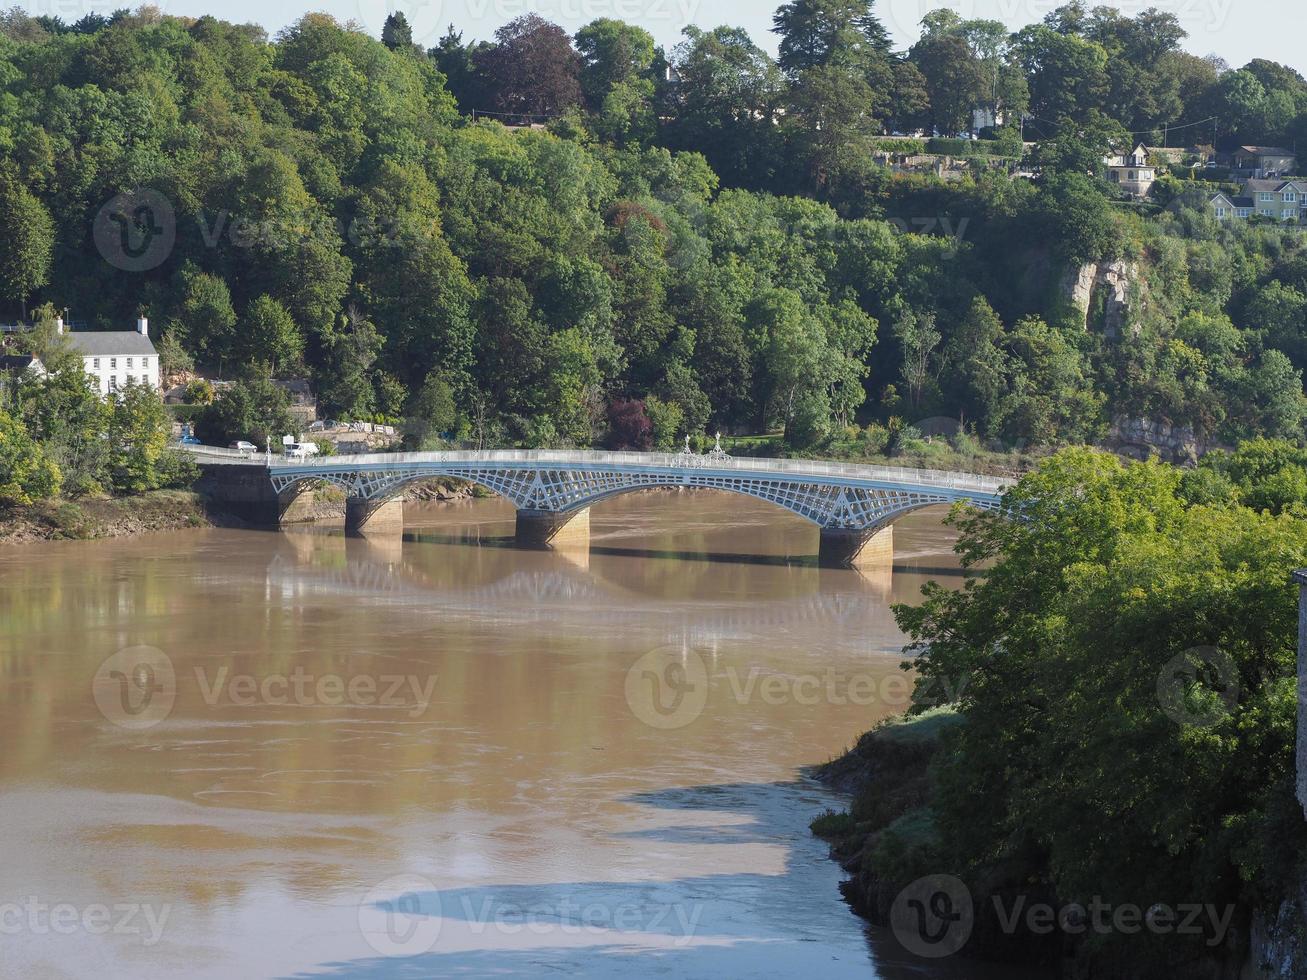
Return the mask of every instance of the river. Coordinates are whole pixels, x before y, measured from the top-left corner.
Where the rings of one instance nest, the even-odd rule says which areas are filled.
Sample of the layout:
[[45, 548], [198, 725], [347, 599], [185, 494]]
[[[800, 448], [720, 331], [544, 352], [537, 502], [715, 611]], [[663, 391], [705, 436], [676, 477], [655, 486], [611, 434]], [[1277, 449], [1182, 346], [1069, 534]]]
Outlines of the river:
[[806, 824], [840, 799], [803, 776], [802, 767], [831, 758], [908, 697], [890, 603], [915, 600], [924, 580], [959, 581], [949, 530], [928, 510], [897, 525], [895, 568], [865, 574], [814, 567], [815, 529], [762, 503], [723, 494], [659, 492], [618, 497], [594, 508], [589, 555], [521, 551], [506, 545], [514, 513], [499, 499], [408, 506], [405, 540], [348, 539], [337, 532], [200, 530], [105, 542], [66, 542], [0, 549], [0, 977], [417, 977], [421, 976], [922, 977], [917, 968], [896, 964], [893, 942], [851, 915], [838, 894], [839, 870]]

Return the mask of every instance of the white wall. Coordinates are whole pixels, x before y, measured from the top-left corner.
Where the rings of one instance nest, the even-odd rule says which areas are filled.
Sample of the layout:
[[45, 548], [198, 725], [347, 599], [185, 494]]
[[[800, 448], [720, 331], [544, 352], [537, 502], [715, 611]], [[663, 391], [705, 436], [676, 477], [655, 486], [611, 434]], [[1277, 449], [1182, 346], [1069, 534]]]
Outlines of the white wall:
[[96, 380], [97, 386], [102, 395], [106, 395], [110, 392], [112, 383], [115, 379], [118, 387], [125, 386], [129, 380], [138, 383], [144, 380], [155, 390], [160, 389], [159, 356], [155, 355], [123, 355], [92, 357], [88, 356], [84, 357], [84, 367], [87, 374]]

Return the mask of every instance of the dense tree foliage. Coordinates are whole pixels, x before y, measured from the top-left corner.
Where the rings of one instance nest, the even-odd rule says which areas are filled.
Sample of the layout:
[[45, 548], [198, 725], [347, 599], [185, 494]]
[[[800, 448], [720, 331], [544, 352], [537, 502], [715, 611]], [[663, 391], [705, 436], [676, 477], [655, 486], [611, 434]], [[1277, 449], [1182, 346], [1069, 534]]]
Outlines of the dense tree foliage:
[[1160, 935], [1113, 930], [1085, 954], [1130, 966], [1129, 975], [1190, 975], [1208, 940], [1237, 942], [1252, 908], [1287, 883], [1305, 839], [1301, 810], [1293, 799], [1297, 596], [1290, 572], [1307, 562], [1307, 526], [1301, 521], [1307, 478], [1302, 451], [1288, 444], [1258, 441], [1189, 473], [1153, 463], [1124, 466], [1112, 457], [1078, 449], [1056, 455], [1009, 492], [1006, 503], [1027, 519], [978, 514], [960, 517], [960, 552], [968, 566], [987, 563], [987, 574], [956, 591], [931, 585], [920, 608], [896, 607], [897, 616], [916, 644], [919, 692], [962, 691], [956, 705], [966, 722], [949, 730], [938, 764], [938, 793], [930, 804], [930, 839], [914, 857], [920, 872], [958, 871], [985, 893], [1066, 903], [1153, 906], [1196, 901], [1240, 909], [1233, 934]]
[[[147, 312], [168, 363], [227, 378], [308, 375], [327, 414], [409, 421], [414, 440], [590, 444], [609, 436], [612, 402], [642, 403], [660, 443], [705, 430], [783, 429], [791, 448], [818, 451], [853, 426], [947, 417], [1004, 446], [1100, 439], [1119, 416], [1161, 418], [1210, 441], [1300, 433], [1307, 259], [1296, 236], [1268, 226], [1219, 227], [1200, 198], [1177, 194], [1164, 214], [1149, 219], [1115, 206], [1100, 174], [1102, 155], [1131, 132], [1219, 113], [1231, 138], [1289, 139], [1307, 107], [1302, 80], [1292, 70], [1260, 60], [1235, 73], [1177, 51], [1183, 34], [1170, 14], [1123, 15], [1073, 2], [1013, 36], [995, 22], [930, 12], [917, 45], [895, 54], [869, 0], [793, 0], [775, 12], [781, 52], [774, 60], [738, 28], [687, 29], [683, 43], [664, 53], [645, 30], [602, 17], [571, 36], [535, 14], [512, 20], [490, 40], [465, 44], [456, 29], [422, 53], [401, 13], [388, 17], [381, 41], [311, 13], [269, 41], [258, 28], [142, 11], [65, 24], [12, 11], [0, 19], [0, 204], [11, 230], [0, 250], [0, 299], [19, 315], [29, 301], [50, 301], [77, 320], [107, 326]], [[1040, 137], [1033, 181], [982, 168], [956, 181], [889, 173], [872, 161], [886, 127], [971, 128], [973, 109], [1006, 119], [999, 144], [1019, 155], [1018, 117]], [[1086, 316], [1069, 305], [1068, 272], [1115, 258], [1137, 273], [1128, 321], [1108, 331], [1097, 291]], [[132, 235], [96, 236], [102, 208], [136, 191]]]

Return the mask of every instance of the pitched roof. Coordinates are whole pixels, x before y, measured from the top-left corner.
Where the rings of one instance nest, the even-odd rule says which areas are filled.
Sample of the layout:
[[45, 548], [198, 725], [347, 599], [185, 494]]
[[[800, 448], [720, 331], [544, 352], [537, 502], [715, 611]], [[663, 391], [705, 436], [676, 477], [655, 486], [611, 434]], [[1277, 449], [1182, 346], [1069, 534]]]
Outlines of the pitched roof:
[[1243, 191], [1251, 193], [1262, 192], [1278, 192], [1288, 187], [1295, 190], [1307, 192], [1307, 181], [1278, 178], [1268, 179], [1249, 179], [1244, 183]]
[[26, 370], [41, 363], [38, 358], [30, 354], [2, 354], [0, 358], [0, 369], [5, 371]]
[[1259, 155], [1280, 156], [1295, 156], [1294, 151], [1283, 147], [1246, 145], [1239, 147], [1240, 150]]
[[84, 356], [151, 355], [156, 355], [156, 350], [149, 337], [136, 331], [86, 331], [82, 332], [71, 332], [66, 335], [74, 348]]

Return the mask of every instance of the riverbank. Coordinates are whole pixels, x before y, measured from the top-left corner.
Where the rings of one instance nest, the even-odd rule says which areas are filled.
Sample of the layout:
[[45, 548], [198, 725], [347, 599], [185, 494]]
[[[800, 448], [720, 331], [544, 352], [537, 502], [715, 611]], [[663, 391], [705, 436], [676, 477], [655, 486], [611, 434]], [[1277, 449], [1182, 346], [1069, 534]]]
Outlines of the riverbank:
[[161, 490], [131, 497], [67, 499], [41, 501], [30, 505], [9, 507], [0, 512], [0, 544], [22, 544], [48, 540], [86, 540], [125, 537], [151, 532], [213, 526], [216, 522], [207, 511], [203, 498], [193, 491]]
[[[204, 495], [190, 490], [161, 490], [128, 497], [93, 497], [39, 501], [29, 505], [15, 505], [0, 510], [0, 545], [17, 545], [54, 540], [91, 540], [130, 537], [154, 532], [211, 527], [243, 527], [247, 523], [223, 510], [222, 505], [206, 499]], [[345, 494], [335, 487], [318, 490], [311, 502], [299, 510], [297, 524], [345, 519]], [[460, 481], [446, 480], [421, 484], [409, 489], [407, 499], [450, 503], [478, 496], [477, 487]]]
[[[831, 855], [849, 876], [840, 889], [853, 910], [873, 924], [889, 928], [904, 928], [892, 919], [896, 900], [910, 885], [929, 875], [964, 875], [962, 870], [945, 866], [930, 803], [938, 789], [930, 767], [942, 748], [942, 734], [965, 721], [949, 709], [939, 709], [920, 716], [892, 718], [861, 736], [852, 750], [814, 770], [819, 779], [853, 798], [848, 812], [829, 811], [812, 822], [811, 831], [830, 845]], [[1009, 964], [1063, 980], [1146, 980], [1158, 974], [1118, 953], [1106, 957], [1078, 936], [1063, 932], [1005, 928], [995, 908], [1042, 905], [1061, 908], [1057, 895], [1037, 882], [1004, 880], [1002, 872], [984, 882], [968, 881], [972, 918], [969, 937], [957, 954], [973, 962]], [[1298, 874], [1283, 896], [1233, 916], [1242, 935], [1183, 963], [1183, 976], [1192, 980], [1295, 980], [1307, 974], [1307, 875]]]

